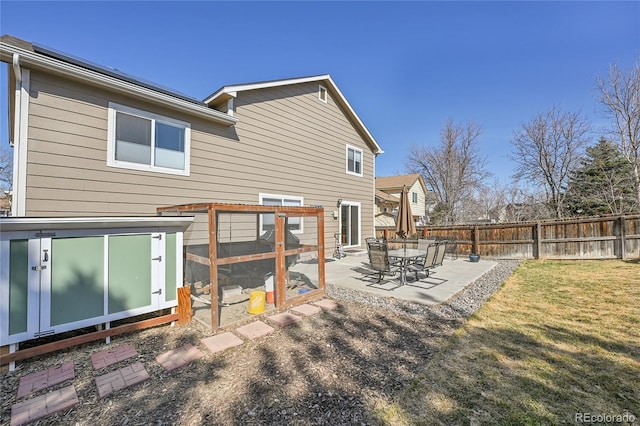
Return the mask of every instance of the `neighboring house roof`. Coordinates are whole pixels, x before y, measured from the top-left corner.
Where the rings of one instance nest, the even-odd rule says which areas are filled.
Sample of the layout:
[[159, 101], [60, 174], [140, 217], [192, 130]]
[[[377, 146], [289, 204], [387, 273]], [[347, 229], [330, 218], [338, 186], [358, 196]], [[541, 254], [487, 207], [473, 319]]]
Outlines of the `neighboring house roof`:
[[389, 213], [379, 213], [375, 215], [375, 226], [381, 226], [385, 227], [390, 226], [395, 226], [396, 222], [395, 220], [395, 216]]
[[173, 91], [134, 77], [112, 68], [101, 66], [43, 46], [25, 41], [9, 35], [2, 35], [0, 39], [0, 55], [3, 61], [17, 65], [26, 65], [30, 68], [40, 69], [63, 75], [69, 78], [78, 79], [102, 87], [155, 102], [159, 102], [168, 107], [180, 110], [229, 125], [235, 124], [238, 120], [222, 112], [213, 109], [204, 103]]
[[376, 189], [386, 192], [400, 192], [405, 184], [409, 188], [413, 186], [417, 179], [419, 181], [425, 193], [428, 193], [426, 186], [420, 174], [416, 173], [417, 174], [410, 174], [375, 178], [375, 185]]
[[337, 102], [345, 112], [346, 116], [350, 119], [363, 138], [372, 150], [374, 154], [381, 154], [384, 152], [339, 89], [329, 74], [323, 75], [284, 79], [224, 86], [219, 89], [204, 100], [205, 103], [210, 105], [219, 103], [228, 99], [237, 97], [238, 92], [276, 87], [297, 84], [312, 82], [317, 82], [321, 83], [334, 95]]
[[375, 195], [376, 199], [378, 199], [384, 202], [399, 204], [399, 198], [397, 197], [382, 191], [378, 189], [375, 190]]

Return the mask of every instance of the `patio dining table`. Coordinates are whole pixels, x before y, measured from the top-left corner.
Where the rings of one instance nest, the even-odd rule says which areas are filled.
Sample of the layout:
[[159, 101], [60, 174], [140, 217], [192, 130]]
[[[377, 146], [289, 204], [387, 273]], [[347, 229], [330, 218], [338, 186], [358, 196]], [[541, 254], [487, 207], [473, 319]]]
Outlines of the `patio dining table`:
[[426, 255], [427, 251], [418, 249], [395, 249], [388, 251], [388, 255], [390, 259], [399, 259], [400, 261], [401, 274], [400, 283], [401, 286], [406, 284], [406, 269], [411, 260], [419, 258]]

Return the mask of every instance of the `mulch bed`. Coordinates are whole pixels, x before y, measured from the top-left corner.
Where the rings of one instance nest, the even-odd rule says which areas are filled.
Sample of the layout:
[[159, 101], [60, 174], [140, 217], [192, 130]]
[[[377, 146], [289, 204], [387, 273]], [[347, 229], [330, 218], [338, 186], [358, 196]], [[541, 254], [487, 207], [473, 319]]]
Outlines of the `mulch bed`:
[[[199, 342], [207, 333], [196, 321], [184, 327], [162, 327], [113, 338], [112, 345], [132, 343], [139, 354], [132, 362], [141, 361], [149, 373], [150, 379], [140, 384], [116, 392], [101, 400], [98, 396], [94, 378], [110, 370], [94, 371], [90, 354], [106, 349], [102, 341], [21, 362], [16, 372], [3, 375], [1, 389], [2, 423], [9, 423], [12, 405], [17, 402], [16, 395], [20, 378], [30, 373], [71, 360], [75, 363], [75, 385], [80, 403], [68, 410], [41, 420], [37, 424], [121, 425], [178, 424], [355, 424], [375, 422], [372, 406], [378, 398], [387, 399], [405, 386], [418, 372], [456, 326], [456, 322], [430, 320], [351, 302], [342, 302], [336, 310], [320, 313], [284, 328], [277, 328], [274, 333], [218, 354], [209, 353]], [[197, 344], [206, 356], [183, 368], [167, 373], [155, 360], [156, 355], [188, 343]], [[66, 382], [33, 395], [70, 385]], [[121, 368], [125, 363], [114, 364], [113, 369]]]

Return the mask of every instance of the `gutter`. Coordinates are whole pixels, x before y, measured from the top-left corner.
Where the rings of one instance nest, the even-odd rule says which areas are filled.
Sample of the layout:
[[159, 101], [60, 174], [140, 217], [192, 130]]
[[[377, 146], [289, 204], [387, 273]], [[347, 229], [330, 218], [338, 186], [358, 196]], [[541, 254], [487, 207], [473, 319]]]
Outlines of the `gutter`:
[[68, 77], [81, 80], [95, 85], [149, 101], [173, 108], [179, 111], [217, 122], [229, 126], [235, 125], [239, 120], [221, 112], [210, 108], [205, 105], [200, 105], [159, 92], [91, 70], [11, 45], [0, 41], [0, 57], [5, 57], [13, 54], [14, 70], [16, 69], [16, 55], [22, 66], [44, 69]]

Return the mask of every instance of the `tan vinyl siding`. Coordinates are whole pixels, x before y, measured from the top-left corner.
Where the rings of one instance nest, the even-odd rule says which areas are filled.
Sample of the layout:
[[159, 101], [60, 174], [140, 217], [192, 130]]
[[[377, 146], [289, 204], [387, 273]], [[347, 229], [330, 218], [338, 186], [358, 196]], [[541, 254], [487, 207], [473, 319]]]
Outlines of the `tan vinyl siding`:
[[[318, 82], [241, 92], [235, 102], [235, 116], [241, 120], [236, 126], [241, 143], [250, 146], [253, 153], [262, 163], [272, 165], [262, 169], [258, 192], [304, 197], [304, 205], [323, 205], [325, 209], [325, 238], [328, 255], [334, 243], [333, 233], [338, 232], [338, 220], [333, 219], [331, 215], [337, 208], [337, 199], [341, 196], [344, 201], [361, 203], [361, 238], [373, 235], [373, 155], [353, 126], [338, 107], [329, 92], [327, 104], [318, 99]], [[354, 146], [363, 150], [363, 178], [346, 174], [346, 145]], [[289, 176], [283, 191], [282, 173]]]
[[[33, 71], [30, 91], [27, 170], [26, 216], [155, 214], [156, 207], [197, 202], [213, 202], [258, 204], [260, 193], [304, 197], [304, 206], [324, 205], [327, 255], [331, 253], [334, 243], [333, 234], [338, 231], [338, 221], [331, 217], [338, 198], [361, 203], [362, 238], [373, 235], [373, 154], [328, 92], [328, 103], [319, 102], [317, 95], [318, 83], [310, 83], [244, 92], [234, 101], [235, 115], [241, 121], [235, 126], [227, 127], [136, 99], [110, 93], [102, 89]], [[109, 101], [191, 123], [190, 177], [107, 167], [107, 134]], [[363, 178], [346, 174], [346, 144], [363, 149]], [[305, 233], [315, 231], [315, 222], [304, 225]]]

